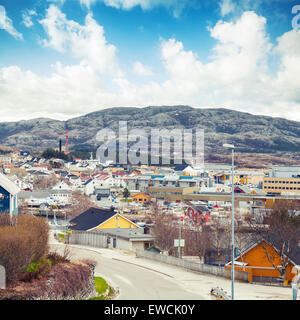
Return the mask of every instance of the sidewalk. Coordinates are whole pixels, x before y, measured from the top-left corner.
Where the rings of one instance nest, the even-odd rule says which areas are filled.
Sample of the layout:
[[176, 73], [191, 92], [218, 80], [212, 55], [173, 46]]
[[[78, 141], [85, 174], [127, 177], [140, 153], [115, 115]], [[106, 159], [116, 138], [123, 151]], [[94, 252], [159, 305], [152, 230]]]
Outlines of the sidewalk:
[[[99, 254], [106, 258], [112, 259], [134, 264], [144, 268], [149, 269], [154, 272], [158, 272], [164, 276], [172, 279], [183, 286], [188, 291], [202, 295], [208, 300], [212, 300], [213, 298], [210, 294], [211, 288], [219, 287], [226, 291], [229, 296], [231, 293], [231, 280], [206, 274], [202, 274], [195, 272], [186, 270], [182, 268], [142, 258], [136, 258], [135, 253], [116, 249], [107, 249], [78, 245], [70, 245], [70, 247], [91, 251], [98, 255]], [[268, 286], [246, 283], [235, 281], [235, 300], [292, 300], [292, 289], [283, 287]], [[53, 238], [53, 232], [49, 242], [53, 245], [63, 245]], [[297, 300], [300, 300], [299, 294]]]

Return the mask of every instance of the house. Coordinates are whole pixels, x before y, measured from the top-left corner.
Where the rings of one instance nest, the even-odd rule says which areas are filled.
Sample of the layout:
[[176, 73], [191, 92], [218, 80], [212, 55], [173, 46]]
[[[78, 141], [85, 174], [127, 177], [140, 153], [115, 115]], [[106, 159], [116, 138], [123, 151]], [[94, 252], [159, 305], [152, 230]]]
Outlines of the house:
[[20, 191], [19, 187], [4, 175], [0, 173], [0, 213], [9, 213], [10, 215], [14, 214], [18, 214], [18, 194]]
[[119, 228], [115, 229], [103, 229], [96, 231], [105, 235], [106, 235], [107, 239], [108, 248], [115, 248], [119, 249], [126, 250], [136, 251], [137, 249], [142, 250], [146, 250], [154, 244], [154, 239], [153, 235], [149, 234], [145, 234], [143, 228]]
[[95, 193], [97, 201], [106, 200], [108, 200], [111, 196], [111, 192], [110, 187], [98, 187], [96, 188], [95, 189]]
[[254, 194], [259, 195], [265, 195], [265, 192], [261, 189], [254, 187], [253, 187], [246, 185], [239, 185], [235, 187], [234, 190], [235, 193]]
[[[261, 280], [270, 281], [270, 278], [277, 278], [280, 276], [280, 272], [274, 268], [273, 264], [269, 261], [268, 257], [272, 257], [271, 259], [275, 266], [278, 267], [281, 265], [280, 256], [277, 249], [264, 240], [253, 244], [252, 244], [237, 257], [234, 262], [235, 266], [234, 270], [236, 270], [248, 273], [248, 278], [249, 282], [253, 282]], [[292, 270], [296, 263], [291, 260], [290, 261], [287, 268], [285, 283], [292, 280], [294, 276]], [[232, 261], [231, 261], [225, 265], [225, 269], [231, 269]]]
[[39, 206], [43, 203], [52, 204], [54, 203], [60, 206], [64, 206], [70, 204], [71, 196], [72, 196], [72, 192], [68, 190], [38, 190], [40, 191], [24, 192], [20, 192], [19, 195], [19, 199], [24, 201], [27, 205], [32, 206]]
[[11, 181], [17, 185], [20, 190], [31, 190], [33, 189], [33, 185], [30, 183], [26, 183], [21, 179], [19, 178], [15, 175], [11, 176], [8, 176], [8, 177]]
[[58, 183], [51, 189], [56, 190], [67, 190], [72, 191], [72, 190], [71, 186], [66, 183], [65, 181], [62, 181]]
[[188, 205], [188, 206], [184, 212], [185, 216], [189, 217], [193, 222], [200, 223], [206, 223], [210, 221], [210, 213], [208, 208], [204, 205]]
[[70, 221], [72, 225], [69, 229], [75, 230], [90, 231], [94, 230], [111, 229], [132, 229], [139, 228], [139, 226], [122, 215], [118, 213], [112, 208], [108, 210], [104, 209], [96, 208], [90, 208], [81, 214]]
[[84, 191], [85, 195], [89, 196], [93, 194], [94, 194], [95, 188], [95, 181], [94, 179], [90, 179], [88, 180], [84, 183], [83, 184]]
[[174, 171], [179, 174], [182, 175], [182, 172], [189, 166], [186, 164], [180, 164], [182, 165], [178, 165], [174, 167]]
[[133, 202], [141, 203], [141, 204], [145, 203], [149, 203], [150, 201], [150, 196], [144, 193], [141, 192], [137, 194], [132, 196], [131, 198]]

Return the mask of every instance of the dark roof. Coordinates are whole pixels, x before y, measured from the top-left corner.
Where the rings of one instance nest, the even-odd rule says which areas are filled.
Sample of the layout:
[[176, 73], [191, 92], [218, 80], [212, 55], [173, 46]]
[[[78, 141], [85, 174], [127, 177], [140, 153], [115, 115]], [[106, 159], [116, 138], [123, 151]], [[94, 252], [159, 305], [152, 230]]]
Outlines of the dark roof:
[[83, 185], [85, 186], [91, 182], [92, 181], [94, 180], [92, 179], [88, 179]]
[[70, 221], [70, 223], [74, 224], [76, 225], [71, 226], [70, 229], [77, 230], [83, 230], [85, 231], [96, 227], [104, 222], [109, 219], [117, 213], [112, 209], [108, 210], [104, 209], [94, 208], [92, 207]]
[[174, 169], [174, 171], [182, 171], [187, 167], [189, 166], [185, 164], [182, 165], [177, 165]]

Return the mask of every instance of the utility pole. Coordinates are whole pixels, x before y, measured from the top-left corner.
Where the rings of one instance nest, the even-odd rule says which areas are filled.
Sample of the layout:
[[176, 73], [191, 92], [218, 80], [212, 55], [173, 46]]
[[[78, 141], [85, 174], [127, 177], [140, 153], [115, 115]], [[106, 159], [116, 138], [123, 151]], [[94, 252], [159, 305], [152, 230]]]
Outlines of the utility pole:
[[235, 254], [234, 249], [235, 251], [234, 240], [234, 147], [235, 149], [234, 145], [228, 144], [223, 144], [223, 147], [231, 149], [232, 153], [232, 222], [232, 255], [231, 274], [231, 297], [233, 301], [234, 299], [234, 262]]

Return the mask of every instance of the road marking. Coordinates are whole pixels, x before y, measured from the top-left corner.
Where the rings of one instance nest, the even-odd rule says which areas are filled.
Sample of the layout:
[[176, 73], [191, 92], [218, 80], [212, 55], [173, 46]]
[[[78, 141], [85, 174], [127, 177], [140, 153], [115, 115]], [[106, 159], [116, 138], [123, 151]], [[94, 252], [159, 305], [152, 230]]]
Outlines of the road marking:
[[174, 277], [170, 275], [159, 271], [148, 267], [136, 264], [131, 262], [118, 259], [114, 258], [111, 259], [114, 260], [130, 264], [134, 265], [138, 267], [146, 269], [150, 271], [156, 272], [169, 277], [171, 278], [175, 278]]
[[133, 287], [133, 285], [131, 281], [124, 277], [118, 274], [114, 274], [115, 278], [116, 277], [127, 284]]

